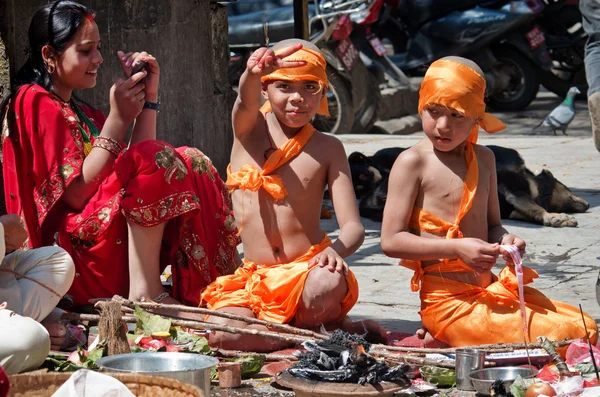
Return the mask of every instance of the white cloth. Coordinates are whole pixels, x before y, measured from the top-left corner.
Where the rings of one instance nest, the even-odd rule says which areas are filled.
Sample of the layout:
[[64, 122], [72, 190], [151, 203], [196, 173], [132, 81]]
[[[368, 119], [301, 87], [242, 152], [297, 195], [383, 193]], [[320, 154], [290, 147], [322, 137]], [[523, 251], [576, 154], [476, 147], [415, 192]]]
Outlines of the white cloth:
[[38, 322], [30, 318], [21, 316], [10, 310], [4, 309], [0, 311], [0, 364], [8, 375], [37, 369], [43, 362], [47, 356], [50, 350], [50, 339], [47, 330]]
[[[38, 368], [46, 357], [50, 349], [50, 340], [47, 330], [37, 321], [42, 321], [56, 306], [62, 295], [66, 294], [72, 283], [75, 271], [73, 262], [69, 254], [59, 247], [44, 247], [36, 249], [16, 251], [5, 256], [4, 228], [0, 222], [0, 303], [7, 302], [7, 309], [0, 310], [0, 364], [9, 375]], [[35, 282], [2, 270], [7, 269], [41, 282], [59, 294], [57, 295]]]
[[104, 374], [84, 369], [75, 372], [51, 397], [134, 397], [134, 394], [122, 383], [116, 379]]

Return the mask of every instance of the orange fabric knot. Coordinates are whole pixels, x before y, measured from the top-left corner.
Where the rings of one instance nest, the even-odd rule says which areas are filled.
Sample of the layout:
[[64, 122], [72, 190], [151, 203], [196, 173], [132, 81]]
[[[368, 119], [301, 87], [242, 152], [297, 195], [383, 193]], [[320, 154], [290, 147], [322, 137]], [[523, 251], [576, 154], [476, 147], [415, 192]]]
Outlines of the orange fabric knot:
[[459, 225], [455, 223], [448, 229], [447, 233], [446, 238], [450, 239], [463, 238], [464, 236], [462, 232], [459, 227]]
[[486, 85], [484, 77], [469, 67], [453, 60], [443, 59], [434, 62], [428, 69], [420, 88], [419, 96], [418, 113], [421, 114], [424, 108], [431, 105], [439, 105], [454, 109], [466, 117], [477, 119], [478, 123], [473, 126], [468, 141], [472, 143], [477, 143], [479, 126], [489, 133], [494, 133], [507, 128], [497, 117], [485, 112], [486, 106], [484, 101]]
[[[329, 85], [326, 70], [327, 65], [323, 55], [318, 52], [307, 48], [303, 48], [283, 59], [286, 61], [305, 61], [307, 65], [291, 68], [281, 68], [268, 75], [262, 77], [261, 81], [267, 84], [276, 81], [314, 81], [318, 83], [321, 89], [315, 95], [323, 92]], [[327, 97], [323, 94], [317, 113], [325, 116], [329, 116]], [[264, 113], [270, 112], [272, 109], [269, 101], [267, 101], [260, 110]], [[286, 49], [282, 49], [275, 52], [277, 53]]]
[[411, 291], [415, 292], [419, 291], [423, 277], [425, 274], [420, 261], [416, 260], [410, 260], [404, 259], [400, 261], [400, 265], [408, 268], [414, 271], [413, 275], [410, 282]]
[[230, 164], [227, 171], [228, 178], [226, 184], [231, 189], [237, 189], [257, 191], [262, 187], [276, 200], [281, 200], [287, 195], [287, 191], [283, 185], [281, 178], [277, 175], [265, 175], [252, 165], [246, 163], [238, 172], [232, 173]]

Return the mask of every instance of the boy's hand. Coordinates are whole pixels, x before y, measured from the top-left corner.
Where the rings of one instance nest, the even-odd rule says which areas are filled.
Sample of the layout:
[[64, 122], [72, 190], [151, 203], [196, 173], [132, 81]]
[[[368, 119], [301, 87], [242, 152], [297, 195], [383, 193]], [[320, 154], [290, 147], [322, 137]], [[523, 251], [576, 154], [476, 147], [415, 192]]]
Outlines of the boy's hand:
[[476, 272], [483, 273], [491, 270], [495, 263], [500, 252], [499, 243], [491, 244], [479, 239], [472, 238], [457, 239], [458, 247], [457, 254], [459, 258]]
[[313, 257], [308, 263], [308, 268], [310, 269], [318, 264], [322, 268], [328, 265], [328, 268], [330, 272], [336, 271], [347, 276], [349, 268], [347, 264], [344, 259], [334, 250], [330, 246]]
[[287, 68], [300, 67], [306, 65], [306, 61], [285, 61], [282, 59], [302, 49], [302, 44], [300, 43], [281, 51], [277, 56], [273, 50], [263, 47], [255, 51], [250, 57], [247, 63], [247, 69], [249, 73], [262, 76], [269, 74], [280, 68]]
[[[503, 236], [501, 243], [501, 245], [516, 245], [519, 250], [521, 257], [525, 256], [526, 243], [523, 239], [513, 234], [510, 233]], [[514, 265], [512, 259], [509, 253], [501, 248], [501, 253], [506, 262], [511, 265]]]
[[4, 228], [4, 236], [6, 249], [6, 253], [9, 253], [19, 249], [23, 244], [28, 237], [27, 233], [25, 229], [21, 223], [19, 217], [14, 214], [9, 214], [0, 216], [0, 221]]

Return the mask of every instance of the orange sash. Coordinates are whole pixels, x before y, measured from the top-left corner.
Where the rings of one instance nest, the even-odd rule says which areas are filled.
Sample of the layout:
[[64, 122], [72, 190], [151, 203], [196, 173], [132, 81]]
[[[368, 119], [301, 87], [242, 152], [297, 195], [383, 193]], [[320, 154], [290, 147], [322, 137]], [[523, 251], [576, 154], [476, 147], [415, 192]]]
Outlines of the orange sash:
[[[464, 184], [464, 188], [459, 210], [454, 223], [450, 223], [440, 219], [422, 208], [414, 208], [409, 224], [411, 229], [424, 231], [433, 234], [443, 236], [447, 238], [462, 238], [463, 236], [459, 226], [460, 222], [470, 209], [477, 191], [477, 187], [479, 178], [477, 157], [474, 152], [473, 145], [468, 141], [465, 147], [465, 154], [467, 165], [467, 171]], [[473, 271], [465, 263], [459, 260], [450, 261], [444, 258], [441, 262], [427, 267], [427, 273], [452, 272], [464, 272]], [[420, 261], [416, 260], [402, 260], [401, 265], [407, 267], [415, 272], [411, 280], [411, 289], [414, 293], [419, 290], [422, 279], [425, 273]]]
[[[323, 239], [319, 244], [311, 246], [307, 252], [290, 263], [267, 266], [258, 264], [244, 259], [244, 265], [232, 275], [218, 277], [202, 294], [202, 300], [207, 302], [207, 307], [213, 311], [225, 307], [246, 307], [251, 309], [258, 319], [279, 323], [289, 323], [296, 314], [298, 303], [301, 297], [308, 273], [316, 267], [308, 268], [308, 261], [320, 252], [331, 245], [331, 240], [325, 235]], [[342, 320], [358, 300], [358, 283], [353, 273], [349, 271], [346, 280], [348, 288], [348, 292], [342, 303], [342, 312], [338, 320]]]
[[271, 154], [264, 164], [262, 171], [259, 171], [255, 166], [248, 164], [241, 167], [240, 171], [236, 172], [232, 172], [230, 163], [227, 169], [227, 177], [226, 186], [232, 190], [238, 189], [256, 191], [262, 187], [276, 200], [282, 199], [288, 194], [279, 175], [269, 175], [273, 172], [299, 154], [305, 145], [315, 132], [315, 128], [310, 124], [306, 124], [295, 136], [291, 138], [283, 145]]

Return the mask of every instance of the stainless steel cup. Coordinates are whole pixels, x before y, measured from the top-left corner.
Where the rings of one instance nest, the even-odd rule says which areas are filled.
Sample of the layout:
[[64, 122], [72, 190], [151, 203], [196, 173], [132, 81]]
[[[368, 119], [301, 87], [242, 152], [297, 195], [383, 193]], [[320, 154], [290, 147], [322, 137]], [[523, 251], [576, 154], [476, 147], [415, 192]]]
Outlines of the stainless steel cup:
[[486, 353], [483, 351], [475, 349], [456, 349], [455, 372], [456, 370], [456, 387], [460, 390], [475, 390], [475, 389], [467, 375], [476, 370], [484, 368], [485, 357]]

